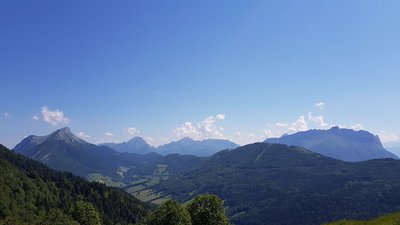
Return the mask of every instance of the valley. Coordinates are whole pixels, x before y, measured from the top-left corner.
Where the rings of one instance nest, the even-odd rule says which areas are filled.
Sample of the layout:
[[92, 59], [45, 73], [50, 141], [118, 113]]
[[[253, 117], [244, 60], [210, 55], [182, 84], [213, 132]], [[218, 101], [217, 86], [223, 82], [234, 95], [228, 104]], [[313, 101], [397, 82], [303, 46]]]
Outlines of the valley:
[[[208, 193], [217, 195], [225, 201], [227, 215], [233, 223], [240, 225], [261, 224], [263, 220], [271, 224], [319, 224], [347, 218], [352, 219], [366, 219], [386, 213], [400, 211], [400, 206], [395, 203], [400, 197], [400, 161], [393, 159], [380, 159], [358, 162], [346, 162], [325, 156], [300, 147], [269, 143], [256, 143], [229, 150], [222, 150], [210, 157], [202, 157], [189, 155], [171, 154], [165, 156], [152, 152], [144, 154], [118, 152], [107, 146], [96, 146], [79, 139], [66, 127], [44, 137], [30, 136], [15, 147], [16, 151], [44, 163], [55, 169], [69, 171], [87, 179], [121, 189], [144, 202], [159, 205], [170, 199], [177, 199], [181, 202], [189, 202], [196, 196]], [[369, 137], [375, 142], [375, 137], [366, 133], [343, 131], [352, 134], [352, 140], [357, 140], [356, 136], [360, 134], [364, 143]], [[86, 159], [96, 157], [96, 164]], [[372, 150], [381, 151], [384, 157], [387, 150]], [[282, 219], [283, 211], [288, 218]], [[74, 164], [64, 164], [73, 160]], [[365, 149], [365, 154], [371, 150]], [[374, 202], [369, 201], [374, 198]]]
[[98, 1], [94, 0], [74, 1], [43, 0], [37, 1], [0, 0], [0, 225], [400, 225], [400, 0], [380, 0], [234, 1], [229, 0], [173, 1]]

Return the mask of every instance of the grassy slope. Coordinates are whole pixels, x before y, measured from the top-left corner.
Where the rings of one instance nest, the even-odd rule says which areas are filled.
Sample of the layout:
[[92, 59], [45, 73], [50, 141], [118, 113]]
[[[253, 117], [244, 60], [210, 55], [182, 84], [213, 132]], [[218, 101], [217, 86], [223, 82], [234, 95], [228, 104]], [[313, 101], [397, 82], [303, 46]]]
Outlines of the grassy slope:
[[400, 225], [400, 212], [395, 213], [391, 214], [390, 214], [379, 217], [371, 220], [365, 221], [340, 221], [327, 224], [325, 225]]

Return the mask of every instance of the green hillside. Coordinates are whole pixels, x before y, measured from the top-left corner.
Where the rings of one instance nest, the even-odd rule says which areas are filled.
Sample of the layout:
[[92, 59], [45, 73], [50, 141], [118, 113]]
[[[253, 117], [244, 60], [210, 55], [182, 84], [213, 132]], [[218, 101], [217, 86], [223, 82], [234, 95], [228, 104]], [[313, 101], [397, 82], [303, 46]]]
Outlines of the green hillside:
[[257, 143], [232, 150], [219, 152], [208, 160], [200, 169], [163, 181], [154, 188], [159, 192], [167, 193], [183, 202], [188, 201], [197, 195], [205, 193], [215, 194], [223, 199], [227, 208], [227, 212], [233, 224], [240, 225], [256, 225], [260, 224], [279, 225], [289, 225], [318, 224], [345, 219], [365, 219], [400, 210], [400, 161], [392, 159], [374, 160], [356, 163], [349, 163], [322, 156], [299, 147], [292, 147], [279, 144]]
[[44, 224], [44, 221], [50, 221], [51, 218], [65, 221], [60, 224], [75, 224], [74, 219], [80, 217], [75, 215], [77, 206], [90, 211], [97, 212], [103, 224], [108, 225], [119, 224], [123, 225], [136, 223], [145, 217], [147, 213], [147, 207], [134, 197], [118, 189], [108, 187], [103, 184], [95, 183], [91, 183], [69, 173], [55, 171], [42, 164], [15, 153], [0, 145], [0, 224], [14, 225], [23, 224]]
[[400, 212], [398, 212], [396, 213], [390, 214], [379, 217], [375, 219], [362, 221], [353, 221], [355, 220], [349, 221], [340, 221], [327, 224], [325, 225], [400, 225]]

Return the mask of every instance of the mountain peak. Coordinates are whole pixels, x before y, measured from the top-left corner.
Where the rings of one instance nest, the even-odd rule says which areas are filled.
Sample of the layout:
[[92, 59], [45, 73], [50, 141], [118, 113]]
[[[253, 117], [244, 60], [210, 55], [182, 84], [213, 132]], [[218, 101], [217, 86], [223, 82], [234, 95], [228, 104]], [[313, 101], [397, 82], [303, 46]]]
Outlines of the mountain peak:
[[72, 134], [70, 128], [68, 127], [64, 127], [62, 128], [61, 128], [57, 130], [56, 130], [50, 134], [50, 136], [53, 135], [68, 135]]
[[147, 142], [141, 137], [136, 136], [131, 139], [126, 142], [128, 143], [146, 143], [147, 145]]
[[338, 126], [334, 126], [329, 129], [330, 130], [338, 130], [342, 129]]
[[185, 137], [179, 140], [171, 142], [167, 144], [162, 145], [157, 148], [157, 152], [163, 155], [171, 154], [176, 153], [184, 155], [206, 156], [210, 156], [214, 154], [219, 151], [227, 149], [233, 149], [238, 147], [238, 145], [234, 143], [227, 140], [214, 139], [194, 140], [189, 137]]
[[353, 162], [354, 161], [359, 161], [383, 158], [398, 158], [395, 155], [387, 151], [382, 145], [379, 137], [367, 131], [362, 130], [356, 131], [352, 129], [342, 128], [336, 126], [326, 130], [312, 130], [304, 131], [278, 138], [269, 138], [264, 142], [274, 143], [278, 143], [290, 145], [300, 146], [320, 154], [340, 160]]
[[192, 142], [195, 140], [189, 137], [184, 137], [181, 139], [177, 141], [180, 142]]
[[[31, 157], [39, 152], [34, 149], [41, 145], [45, 145], [48, 146], [53, 145], [56, 143], [64, 143], [70, 146], [79, 147], [85, 145], [90, 145], [90, 144], [75, 136], [68, 127], [64, 127], [53, 132], [45, 136], [39, 136], [31, 135], [23, 139], [20, 143], [15, 146], [13, 150], [24, 155]], [[48, 149], [54, 150], [54, 148], [50, 148]]]
[[69, 127], [66, 127], [59, 129], [48, 135], [46, 139], [48, 141], [58, 141], [60, 140], [70, 144], [74, 144], [79, 143], [77, 144], [84, 142], [84, 141], [74, 135], [71, 131]]
[[60, 129], [59, 129], [53, 132], [54, 133], [56, 133], [60, 135], [72, 135], [71, 131], [69, 127], [65, 127]]
[[125, 142], [119, 143], [103, 143], [98, 145], [101, 146], [106, 146], [111, 148], [119, 152], [123, 152], [141, 154], [146, 154], [152, 151], [155, 148], [150, 145], [141, 137], [136, 136], [129, 140]]

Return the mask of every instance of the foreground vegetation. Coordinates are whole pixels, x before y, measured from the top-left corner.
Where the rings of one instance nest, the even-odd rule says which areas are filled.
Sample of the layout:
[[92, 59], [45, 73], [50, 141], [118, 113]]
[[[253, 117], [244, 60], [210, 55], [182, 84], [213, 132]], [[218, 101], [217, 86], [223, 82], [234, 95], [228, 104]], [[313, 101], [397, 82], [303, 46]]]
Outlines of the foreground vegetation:
[[346, 221], [346, 220], [330, 223], [325, 225], [400, 225], [400, 212], [398, 212], [396, 213], [390, 214], [379, 217], [375, 219], [364, 221], [357, 221], [351, 220], [353, 221]]
[[135, 198], [127, 193], [115, 188], [111, 188], [99, 183], [91, 183], [69, 173], [56, 172], [42, 164], [15, 153], [0, 145], [0, 225], [109, 225], [113, 224], [122, 225], [134, 224], [157, 225], [230, 225], [225, 213], [222, 200], [216, 196], [207, 194], [198, 196], [185, 206], [174, 200], [169, 200], [161, 204], [154, 212], [150, 212], [145, 205]]
[[116, 188], [111, 188], [99, 183], [91, 183], [69, 173], [57, 172], [47, 167], [42, 164], [15, 153], [0, 145], [0, 225], [30, 225], [61, 224], [86, 224], [95, 225], [99, 224], [110, 225], [118, 224], [122, 225], [133, 224], [143, 220], [148, 212], [147, 206], [129, 194]]
[[229, 221], [225, 214], [222, 200], [216, 196], [208, 194], [197, 196], [197, 197], [185, 206], [174, 200], [169, 200], [161, 204], [154, 212], [150, 213], [145, 223], [147, 225], [229, 225]]

